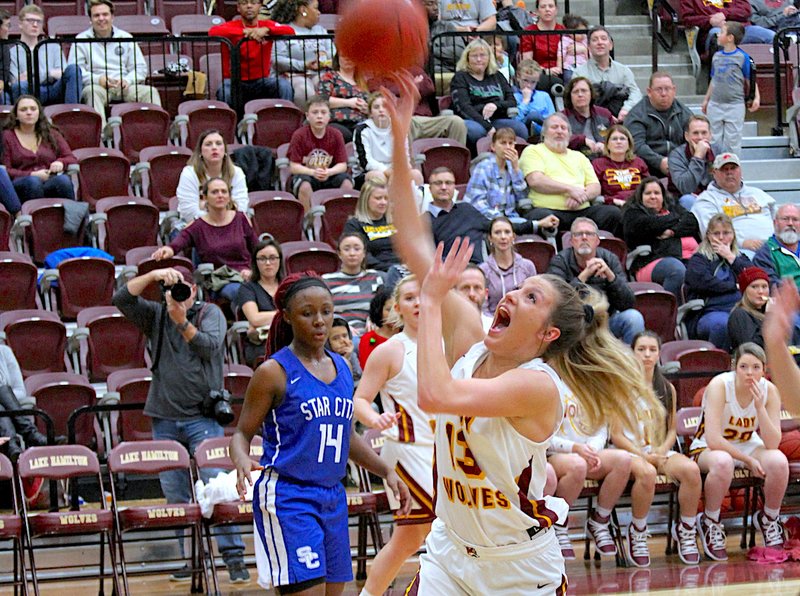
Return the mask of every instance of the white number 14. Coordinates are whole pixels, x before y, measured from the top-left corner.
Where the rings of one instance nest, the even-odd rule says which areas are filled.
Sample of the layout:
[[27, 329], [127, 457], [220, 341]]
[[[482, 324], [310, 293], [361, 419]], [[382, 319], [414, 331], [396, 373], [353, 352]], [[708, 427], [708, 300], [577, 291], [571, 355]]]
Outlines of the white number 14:
[[342, 441], [343, 425], [336, 425], [336, 434], [334, 437], [334, 425], [330, 424], [321, 424], [319, 428], [321, 436], [320, 446], [318, 456], [318, 463], [323, 463], [326, 447], [332, 447], [336, 450], [334, 459], [335, 463], [341, 462], [341, 451]]

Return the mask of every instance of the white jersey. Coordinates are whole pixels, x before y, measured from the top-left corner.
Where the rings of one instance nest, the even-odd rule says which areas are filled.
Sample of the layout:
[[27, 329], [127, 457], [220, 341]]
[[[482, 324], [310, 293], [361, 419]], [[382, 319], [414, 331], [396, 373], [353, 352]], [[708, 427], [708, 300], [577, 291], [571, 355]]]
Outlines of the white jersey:
[[[718, 376], [723, 378], [725, 397], [725, 404], [723, 409], [722, 430], [723, 438], [734, 444], [739, 450], [745, 449], [749, 454], [753, 448], [763, 446], [763, 442], [757, 433], [759, 422], [754, 403], [751, 401], [744, 409], [737, 401], [735, 389], [735, 371], [729, 371]], [[706, 394], [704, 392], [702, 404], [703, 409], [696, 433], [690, 447], [690, 454], [695, 455], [708, 447], [705, 437], [705, 416]], [[768, 397], [768, 381], [763, 378], [757, 383], [760, 391], [764, 396], [766, 405]]]
[[640, 398], [637, 403], [637, 422], [638, 436], [634, 436], [628, 429], [623, 429], [623, 434], [633, 445], [637, 446], [645, 453], [650, 453], [655, 446], [654, 440], [649, 431], [652, 424], [653, 413], [643, 398]]
[[[467, 543], [488, 547], [496, 547], [522, 543], [530, 540], [529, 529], [550, 526], [565, 519], [568, 509], [566, 502], [559, 498], [542, 496], [546, 477], [546, 451], [549, 441], [535, 442], [521, 435], [505, 417], [469, 417], [450, 415], [437, 415], [435, 452], [436, 514], [456, 536]], [[452, 376], [456, 379], [470, 378], [489, 351], [481, 341], [472, 347], [453, 367]], [[556, 373], [539, 358], [519, 366], [525, 369], [545, 372], [554, 380], [562, 400], [568, 391]]]
[[432, 425], [433, 417], [422, 410], [418, 405], [417, 358], [417, 343], [402, 331], [390, 338], [386, 343], [393, 342], [399, 342], [403, 344], [404, 350], [404, 357], [403, 364], [399, 372], [385, 383], [380, 392], [384, 412], [400, 414], [397, 424], [383, 433], [387, 440], [395, 441], [401, 443], [413, 443], [417, 445], [432, 447], [434, 442]]
[[550, 453], [572, 453], [573, 444], [587, 444], [596, 451], [602, 450], [606, 445], [608, 438], [608, 426], [602, 426], [593, 434], [588, 431], [581, 422], [581, 415], [579, 402], [567, 387], [564, 401], [563, 420], [552, 438], [550, 449]]

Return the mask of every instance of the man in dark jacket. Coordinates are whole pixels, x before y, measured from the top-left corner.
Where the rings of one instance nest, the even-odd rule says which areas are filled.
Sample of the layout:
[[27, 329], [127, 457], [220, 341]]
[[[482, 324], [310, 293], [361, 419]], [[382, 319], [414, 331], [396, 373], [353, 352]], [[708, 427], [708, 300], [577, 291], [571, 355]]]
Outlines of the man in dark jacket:
[[605, 294], [609, 303], [609, 329], [617, 337], [630, 345], [636, 334], [644, 330], [644, 319], [640, 312], [634, 309], [634, 294], [626, 280], [624, 269], [618, 258], [608, 250], [599, 247], [600, 240], [597, 225], [590, 218], [578, 217], [571, 226], [570, 247], [559, 252], [550, 262], [548, 273], [558, 276], [574, 286], [587, 285]]
[[686, 209], [690, 210], [698, 194], [705, 190], [713, 180], [713, 163], [716, 155], [722, 152], [721, 147], [716, 143], [712, 143], [711, 138], [710, 122], [706, 116], [701, 114], [695, 114], [688, 119], [684, 136], [686, 142], [672, 150], [668, 155], [669, 171], [669, 189], [671, 193], [680, 195], [680, 204]]
[[688, 120], [693, 113], [676, 98], [676, 88], [670, 74], [662, 71], [656, 71], [651, 75], [646, 97], [633, 107], [626, 117], [625, 123], [634, 138], [634, 152], [645, 161], [650, 172], [655, 175], [665, 175], [669, 174], [668, 156], [671, 151], [684, 142], [684, 131]]
[[[10, 82], [11, 53], [9, 44], [3, 44], [0, 48], [0, 105], [6, 104], [11, 105], [11, 100], [10, 89], [7, 88]], [[8, 40], [10, 21], [11, 16], [9, 12], [0, 8], [0, 40]]]

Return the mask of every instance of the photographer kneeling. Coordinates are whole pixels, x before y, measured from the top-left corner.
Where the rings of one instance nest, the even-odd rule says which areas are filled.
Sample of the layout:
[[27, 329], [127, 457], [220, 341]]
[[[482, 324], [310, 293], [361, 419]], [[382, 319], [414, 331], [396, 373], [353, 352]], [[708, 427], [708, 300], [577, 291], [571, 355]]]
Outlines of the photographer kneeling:
[[[214, 304], [196, 302], [197, 289], [188, 270], [182, 267], [155, 270], [132, 279], [114, 295], [113, 304], [148, 337], [153, 355], [152, 379], [143, 414], [152, 417], [153, 438], [179, 440], [192, 454], [201, 440], [224, 435], [222, 424], [229, 424], [233, 418], [228, 396], [223, 390], [224, 339], [227, 324], [222, 311]], [[249, 582], [249, 574], [243, 562], [244, 546], [240, 536], [230, 528], [215, 528], [215, 534], [220, 552], [228, 569], [231, 582]], [[186, 471], [168, 471], [160, 474], [161, 488], [169, 503], [187, 502], [191, 500], [189, 479]], [[165, 299], [159, 303], [142, 298], [141, 294], [150, 283], [160, 283]], [[189, 566], [170, 576], [173, 581], [191, 581]], [[205, 469], [200, 471], [201, 479], [206, 482], [223, 470]], [[179, 539], [180, 552], [184, 554], [184, 541], [182, 535]]]

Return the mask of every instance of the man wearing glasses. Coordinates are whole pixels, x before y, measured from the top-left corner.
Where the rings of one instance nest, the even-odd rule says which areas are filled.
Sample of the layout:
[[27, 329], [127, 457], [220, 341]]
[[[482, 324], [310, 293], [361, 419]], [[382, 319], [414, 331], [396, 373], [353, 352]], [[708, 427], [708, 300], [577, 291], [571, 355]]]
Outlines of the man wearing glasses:
[[[21, 42], [29, 47], [33, 58], [31, 71], [29, 72], [26, 58], [20, 46], [14, 46], [11, 53], [11, 66], [12, 92], [14, 100], [23, 94], [37, 94], [42, 104], [47, 105], [63, 103], [79, 103], [83, 86], [80, 67], [73, 63], [68, 65], [59, 43], [45, 44], [35, 51], [36, 46], [43, 37], [45, 16], [43, 11], [38, 5], [30, 4], [21, 9], [19, 15], [19, 23], [21, 34]], [[33, 66], [38, 64], [39, 80], [38, 95], [33, 86]]]
[[684, 143], [684, 132], [688, 119], [692, 116], [692, 112], [676, 98], [676, 89], [670, 73], [657, 71], [651, 75], [646, 96], [630, 110], [625, 119], [625, 123], [634, 138], [634, 152], [645, 161], [651, 174], [665, 177], [669, 173], [668, 156], [673, 149]]
[[774, 233], [758, 250], [753, 259], [753, 263], [768, 273], [770, 280], [770, 287], [777, 285], [781, 279], [788, 276], [792, 278], [797, 286], [800, 287], [800, 207], [794, 204], [783, 204], [777, 210], [774, 220]]

